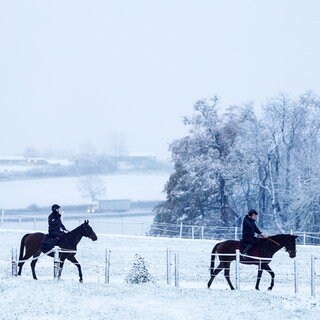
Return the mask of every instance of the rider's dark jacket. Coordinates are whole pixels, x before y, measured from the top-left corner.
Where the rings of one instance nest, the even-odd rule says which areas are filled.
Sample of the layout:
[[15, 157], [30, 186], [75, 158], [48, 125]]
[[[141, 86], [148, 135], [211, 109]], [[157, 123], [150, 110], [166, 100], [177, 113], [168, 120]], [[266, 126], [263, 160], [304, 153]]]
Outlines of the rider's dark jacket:
[[63, 224], [61, 220], [61, 215], [59, 212], [55, 211], [54, 211], [49, 215], [48, 219], [48, 223], [49, 227], [48, 226], [49, 237], [55, 238], [57, 237], [61, 237], [62, 233], [63, 235], [63, 230], [67, 230]]
[[258, 235], [262, 234], [262, 233], [256, 225], [255, 220], [251, 219], [248, 215], [246, 215], [243, 220], [242, 231], [242, 240], [246, 243], [251, 243], [255, 241], [255, 233], [260, 234]]

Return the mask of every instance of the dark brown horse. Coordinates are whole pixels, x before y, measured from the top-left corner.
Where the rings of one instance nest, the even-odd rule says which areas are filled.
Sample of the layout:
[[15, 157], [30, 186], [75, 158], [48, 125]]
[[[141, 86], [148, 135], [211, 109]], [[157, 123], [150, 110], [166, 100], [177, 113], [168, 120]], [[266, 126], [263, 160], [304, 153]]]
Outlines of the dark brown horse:
[[[260, 239], [258, 247], [258, 252], [255, 252], [251, 255], [259, 258], [241, 257], [240, 258], [240, 263], [247, 264], [258, 265], [258, 271], [255, 289], [259, 290], [259, 285], [263, 270], [267, 271], [271, 277], [271, 283], [268, 290], [272, 290], [274, 283], [274, 279], [275, 275], [269, 265], [274, 254], [282, 248], [284, 248], [289, 254], [290, 258], [294, 258], [296, 255], [296, 236], [288, 234], [278, 234], [264, 239]], [[226, 240], [215, 245], [212, 251], [210, 273], [211, 277], [207, 285], [209, 289], [216, 275], [224, 269], [224, 275], [232, 291], [234, 288], [230, 280], [230, 265], [232, 261], [236, 259], [236, 249], [240, 249], [240, 241], [230, 240]], [[215, 255], [218, 255], [220, 263], [216, 269], [214, 267]]]
[[[60, 248], [64, 250], [70, 250], [74, 252], [65, 252], [59, 253], [60, 262], [59, 275], [60, 278], [65, 259], [70, 261], [77, 266], [79, 274], [79, 281], [82, 282], [83, 278], [81, 267], [77, 260], [75, 256], [78, 244], [83, 237], [87, 237], [94, 241], [97, 241], [97, 236], [89, 224], [88, 220], [73, 230], [65, 234], [62, 238], [59, 244]], [[18, 268], [19, 266], [18, 275], [21, 275], [22, 268], [26, 260], [27, 260], [32, 256], [33, 258], [31, 263], [31, 267], [33, 278], [37, 280], [35, 269], [36, 264], [38, 260], [39, 256], [44, 250], [42, 247], [43, 241], [46, 235], [43, 233], [38, 232], [24, 235], [21, 241], [19, 259]], [[53, 257], [55, 253], [51, 252], [49, 256]]]

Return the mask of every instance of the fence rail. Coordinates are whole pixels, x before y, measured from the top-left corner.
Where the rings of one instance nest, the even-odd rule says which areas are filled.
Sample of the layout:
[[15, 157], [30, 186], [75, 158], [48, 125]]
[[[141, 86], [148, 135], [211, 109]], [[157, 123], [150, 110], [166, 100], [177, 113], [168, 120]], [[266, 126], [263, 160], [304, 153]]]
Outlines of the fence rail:
[[[167, 237], [189, 239], [208, 239], [217, 240], [232, 239], [239, 240], [241, 237], [241, 227], [234, 227], [202, 226], [195, 225], [162, 223], [154, 223], [152, 214], [151, 216], [117, 217], [110, 218], [106, 217], [94, 217], [86, 216], [85, 219], [90, 219], [90, 223], [94, 226], [96, 232], [103, 233], [129, 235], [148, 236]], [[0, 228], [5, 229], [17, 229], [42, 231], [47, 230], [47, 217], [15, 216], [7, 216], [2, 212], [0, 222]], [[291, 230], [287, 230], [286, 233], [294, 234], [299, 236], [297, 244], [313, 244], [320, 245], [320, 232], [311, 232]], [[71, 230], [70, 224], [76, 226], [84, 220], [79, 217], [65, 218], [65, 222]], [[278, 233], [276, 230], [269, 230], [265, 233], [270, 235]]]
[[[175, 288], [180, 286], [180, 275], [179, 252], [167, 248], [166, 253], [166, 264], [162, 263], [161, 267], [166, 269], [166, 274], [162, 273], [162, 276], [166, 278], [166, 284], [170, 286], [174, 284]], [[240, 258], [241, 254], [239, 250], [236, 250], [236, 253], [230, 254], [211, 254], [220, 259], [221, 256], [236, 256], [234, 272], [235, 272], [233, 277], [236, 283], [236, 289], [240, 291], [240, 283], [245, 283], [245, 277], [241, 276], [244, 272], [244, 268], [240, 268]], [[118, 269], [119, 263], [111, 253], [111, 249], [106, 249], [105, 252], [104, 266], [103, 264], [105, 278], [104, 283], [108, 285], [110, 282], [110, 276], [111, 264], [113, 265], [113, 269]], [[289, 259], [287, 265], [293, 264], [293, 274], [291, 271], [289, 275], [289, 283], [293, 284], [293, 290], [296, 295], [298, 292], [298, 278], [303, 274], [310, 272], [305, 268], [299, 270], [297, 266], [297, 260], [293, 259], [294, 260], [290, 263]], [[316, 286], [317, 282], [316, 279], [318, 275], [316, 271], [315, 264], [316, 260], [320, 259], [320, 257], [312, 254], [310, 267], [311, 283], [310, 281], [311, 296], [316, 297]], [[56, 281], [60, 279], [60, 264], [59, 253], [66, 251], [57, 247], [56, 247], [51, 251], [54, 251], [53, 270], [53, 277]], [[12, 271], [12, 276], [17, 276], [17, 265], [20, 262], [17, 257], [17, 249], [13, 247], [11, 261]], [[158, 258], [164, 253], [152, 252], [153, 257], [157, 256]], [[114, 254], [124, 256], [122, 255], [129, 252], [115, 251]], [[250, 257], [259, 260], [271, 260], [261, 257]], [[117, 276], [118, 275], [113, 275], [112, 283]], [[181, 252], [182, 256], [186, 254], [185, 252]], [[172, 275], [174, 277], [174, 281], [172, 284]]]

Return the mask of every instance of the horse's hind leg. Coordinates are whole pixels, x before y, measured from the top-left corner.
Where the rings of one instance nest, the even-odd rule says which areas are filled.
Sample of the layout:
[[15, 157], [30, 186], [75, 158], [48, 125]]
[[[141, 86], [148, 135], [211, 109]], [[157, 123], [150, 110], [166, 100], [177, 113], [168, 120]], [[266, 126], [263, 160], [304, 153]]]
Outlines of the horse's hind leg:
[[23, 266], [27, 259], [28, 260], [31, 256], [31, 254], [26, 253], [22, 258], [21, 260], [23, 261], [19, 261], [18, 266], [19, 270], [18, 271], [18, 275], [21, 276], [22, 270], [22, 268]]
[[231, 282], [230, 277], [230, 263], [226, 263], [224, 271], [224, 275], [231, 289], [231, 290], [235, 290], [235, 289]]
[[68, 260], [72, 262], [74, 264], [75, 264], [78, 269], [79, 275], [79, 282], [83, 283], [81, 282], [83, 282], [83, 278], [81, 266], [79, 262], [77, 260], [74, 255], [70, 255], [68, 258]]
[[21, 276], [22, 270], [22, 268], [25, 262], [19, 262], [18, 264], [19, 270], [18, 271], [18, 275]]
[[38, 258], [41, 252], [37, 252], [37, 253], [33, 255], [33, 259], [30, 265], [31, 265], [32, 275], [33, 275], [33, 279], [38, 280], [35, 272], [35, 267], [38, 260]]
[[207, 285], [208, 289], [209, 289], [213, 281], [217, 274], [219, 274], [223, 269], [224, 268], [222, 263], [220, 262], [217, 268], [212, 271], [211, 269], [211, 276], [210, 280], [209, 280]]

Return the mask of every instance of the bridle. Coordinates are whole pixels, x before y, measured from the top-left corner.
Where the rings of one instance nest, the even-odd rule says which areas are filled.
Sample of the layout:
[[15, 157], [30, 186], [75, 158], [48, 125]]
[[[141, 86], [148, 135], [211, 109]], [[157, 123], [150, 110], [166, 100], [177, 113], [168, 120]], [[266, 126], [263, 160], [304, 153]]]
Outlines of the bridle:
[[[281, 247], [282, 247], [282, 245], [276, 241], [268, 237], [267, 238], [268, 240], [272, 242]], [[285, 251], [289, 253], [290, 255], [291, 251], [292, 250], [290, 250], [285, 247]]]

